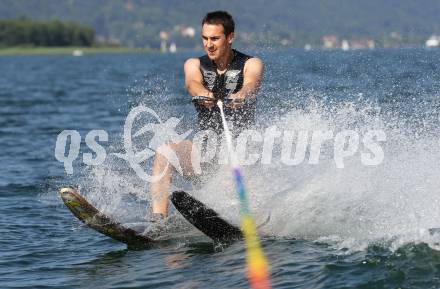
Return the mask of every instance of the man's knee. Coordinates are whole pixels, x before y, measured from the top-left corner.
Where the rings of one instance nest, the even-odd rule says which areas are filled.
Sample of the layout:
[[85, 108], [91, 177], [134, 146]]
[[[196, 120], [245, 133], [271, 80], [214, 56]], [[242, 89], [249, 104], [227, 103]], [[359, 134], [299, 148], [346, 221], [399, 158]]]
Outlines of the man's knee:
[[[191, 164], [192, 142], [188, 140], [184, 140], [177, 143], [173, 143], [163, 144], [158, 147], [156, 151], [155, 161], [164, 165], [171, 163], [174, 168], [177, 164], [183, 171], [177, 170], [185, 175], [192, 172], [189, 172]], [[175, 159], [177, 156], [177, 160]]]

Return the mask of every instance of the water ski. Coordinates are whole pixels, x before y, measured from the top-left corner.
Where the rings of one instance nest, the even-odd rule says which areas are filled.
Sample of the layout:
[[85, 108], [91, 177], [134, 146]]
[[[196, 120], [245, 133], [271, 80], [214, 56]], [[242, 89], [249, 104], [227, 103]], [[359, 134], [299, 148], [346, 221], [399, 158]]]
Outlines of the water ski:
[[230, 224], [219, 216], [217, 212], [207, 206], [190, 195], [183, 191], [174, 191], [171, 196], [171, 200], [177, 210], [193, 225], [203, 233], [215, 241], [220, 242], [231, 242], [235, 240], [242, 239], [243, 237], [241, 230], [237, 227]]
[[132, 229], [124, 227], [123, 225], [115, 221], [101, 212], [92, 205], [74, 189], [70, 188], [62, 188], [60, 191], [60, 196], [64, 203], [75, 216], [91, 228], [109, 237], [126, 244], [130, 248], [141, 248], [146, 247], [152, 243], [153, 239], [140, 234]]

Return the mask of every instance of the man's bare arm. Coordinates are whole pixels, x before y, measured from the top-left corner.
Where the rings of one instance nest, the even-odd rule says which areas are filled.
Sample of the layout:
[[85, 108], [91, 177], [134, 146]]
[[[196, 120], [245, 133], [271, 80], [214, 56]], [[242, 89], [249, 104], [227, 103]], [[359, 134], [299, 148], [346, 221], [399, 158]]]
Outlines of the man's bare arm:
[[184, 66], [185, 82], [185, 86], [188, 92], [192, 96], [204, 96], [213, 97], [213, 94], [207, 89], [202, 84], [203, 80], [202, 76], [200, 72], [200, 63], [199, 59], [194, 58], [190, 58], [185, 62]]
[[262, 61], [258, 58], [252, 58], [245, 62], [244, 73], [243, 87], [236, 94], [232, 94], [230, 98], [243, 100], [247, 98], [250, 99], [255, 99], [256, 95], [258, 92], [262, 80], [264, 69], [264, 65]]

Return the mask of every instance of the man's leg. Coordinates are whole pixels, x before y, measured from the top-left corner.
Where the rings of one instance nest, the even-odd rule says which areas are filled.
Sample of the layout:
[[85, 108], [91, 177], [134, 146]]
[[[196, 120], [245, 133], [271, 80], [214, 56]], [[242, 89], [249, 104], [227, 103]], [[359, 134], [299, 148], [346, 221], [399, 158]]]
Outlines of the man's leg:
[[[157, 176], [163, 173], [163, 177], [158, 181], [151, 185], [152, 200], [153, 214], [160, 214], [163, 216], [167, 216], [168, 210], [168, 199], [170, 192], [170, 188], [173, 170], [171, 165], [168, 164], [168, 159], [157, 151], [153, 165], [152, 175]], [[189, 175], [193, 174], [193, 170], [191, 164], [192, 142], [187, 140], [185, 140], [178, 143], [174, 143], [166, 145], [176, 153], [178, 159], [184, 175]]]
[[168, 161], [165, 156], [157, 152], [156, 153], [152, 170], [152, 175], [155, 176], [159, 175], [163, 173], [163, 177], [159, 181], [152, 183], [151, 187], [152, 201], [153, 214], [160, 214], [166, 217], [168, 206], [168, 198], [171, 180], [172, 172], [171, 166], [168, 163]]

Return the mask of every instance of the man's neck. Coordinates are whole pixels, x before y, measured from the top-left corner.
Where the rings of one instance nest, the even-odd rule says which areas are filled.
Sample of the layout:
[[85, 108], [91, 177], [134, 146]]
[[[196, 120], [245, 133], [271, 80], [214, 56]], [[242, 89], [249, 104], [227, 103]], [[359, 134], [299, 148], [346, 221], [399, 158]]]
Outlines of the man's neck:
[[233, 51], [231, 47], [224, 56], [216, 61], [215, 62], [216, 66], [218, 71], [225, 71], [232, 60], [233, 56]]

